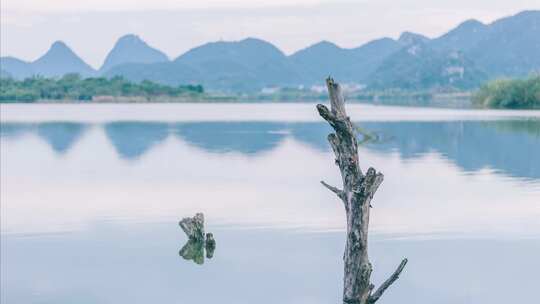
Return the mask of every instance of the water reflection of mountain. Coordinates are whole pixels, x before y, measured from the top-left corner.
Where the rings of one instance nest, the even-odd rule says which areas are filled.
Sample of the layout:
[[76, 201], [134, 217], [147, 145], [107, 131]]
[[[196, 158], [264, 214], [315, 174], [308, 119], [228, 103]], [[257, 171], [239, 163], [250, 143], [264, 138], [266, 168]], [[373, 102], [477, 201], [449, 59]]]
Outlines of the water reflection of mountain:
[[75, 123], [67, 123], [54, 122], [50, 123], [42, 123], [37, 125], [37, 134], [47, 142], [48, 142], [55, 152], [62, 154], [66, 153], [81, 137], [84, 133], [87, 128], [87, 126], [83, 124]]
[[[367, 149], [384, 153], [397, 152], [404, 159], [418, 158], [429, 152], [438, 152], [466, 171], [474, 171], [485, 167], [489, 167], [513, 176], [529, 178], [540, 178], [540, 162], [537, 157], [540, 153], [540, 120], [517, 120], [515, 121], [459, 121], [437, 122], [364, 122], [358, 124], [362, 129], [378, 135], [378, 140], [364, 144]], [[116, 122], [103, 125], [105, 132], [111, 143], [122, 158], [137, 159], [152, 148], [162, 142], [171, 134], [192, 145], [211, 153], [220, 153], [235, 152], [247, 155], [255, 155], [274, 149], [288, 136], [314, 149], [324, 152], [330, 151], [326, 138], [330, 130], [326, 123], [283, 123], [261, 122], [199, 122], [181, 123]], [[14, 124], [2, 123], [0, 137], [15, 139], [28, 132], [34, 132], [49, 143], [57, 153], [65, 153], [84, 133], [86, 125], [73, 123]]]
[[486, 167], [498, 170], [513, 176], [529, 178], [540, 178], [540, 163], [539, 159], [540, 151], [540, 120], [530, 120], [528, 121], [476, 121], [454, 122], [379, 122], [361, 123], [362, 127], [378, 134], [382, 140], [366, 145], [369, 149], [386, 152], [395, 151], [399, 153], [401, 157], [406, 159], [415, 158], [430, 152], [439, 152], [462, 168], [467, 171], [474, 171]]
[[270, 150], [278, 146], [281, 141], [285, 138], [286, 125], [282, 123], [262, 122], [198, 122], [196, 123], [179, 123], [174, 125], [172, 129], [175, 135], [192, 145], [196, 146], [210, 152], [218, 153], [235, 152], [246, 154], [254, 154]]
[[0, 136], [1, 138], [12, 139], [17, 139], [27, 133], [31, 132], [34, 126], [33, 124], [15, 123], [1, 123], [0, 126]]
[[14, 123], [9, 123], [1, 124], [0, 131], [0, 136], [3, 137], [16, 139], [27, 133], [34, 132], [41, 138], [47, 142], [56, 153], [63, 154], [69, 151], [69, 149], [82, 137], [88, 126], [84, 124], [65, 122], [49, 122], [47, 123], [34, 124]]
[[129, 122], [114, 122], [112, 123], [105, 124], [104, 129], [107, 136], [116, 150], [122, 158], [131, 159], [135, 159], [139, 157], [149, 150], [153, 146], [158, 144], [166, 139], [169, 133], [169, 125], [165, 123]]
[[325, 152], [330, 150], [330, 148], [327, 139], [328, 135], [333, 131], [327, 123], [321, 123], [289, 123], [287, 127], [291, 135], [297, 140], [308, 145], [309, 146], [314, 149]]

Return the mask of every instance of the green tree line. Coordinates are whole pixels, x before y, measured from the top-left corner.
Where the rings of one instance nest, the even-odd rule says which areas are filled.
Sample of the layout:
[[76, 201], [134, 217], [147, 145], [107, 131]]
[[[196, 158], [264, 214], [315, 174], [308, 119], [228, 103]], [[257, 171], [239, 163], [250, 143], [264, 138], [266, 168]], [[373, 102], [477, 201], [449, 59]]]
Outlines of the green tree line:
[[473, 103], [481, 107], [494, 108], [504, 108], [525, 109], [540, 108], [540, 75], [535, 75], [525, 79], [500, 79], [489, 82], [481, 87], [473, 96]]
[[146, 80], [139, 83], [131, 82], [121, 77], [106, 78], [102, 77], [90, 78], [82, 78], [77, 74], [68, 74], [60, 78], [54, 78], [34, 77], [21, 80], [16, 80], [12, 78], [0, 78], [0, 101], [5, 102], [33, 102], [37, 100], [69, 100], [90, 101], [96, 96], [138, 96], [150, 98], [160, 96], [174, 97], [190, 95], [196, 95], [204, 93], [203, 87], [199, 85], [191, 85], [169, 86], [160, 84]]

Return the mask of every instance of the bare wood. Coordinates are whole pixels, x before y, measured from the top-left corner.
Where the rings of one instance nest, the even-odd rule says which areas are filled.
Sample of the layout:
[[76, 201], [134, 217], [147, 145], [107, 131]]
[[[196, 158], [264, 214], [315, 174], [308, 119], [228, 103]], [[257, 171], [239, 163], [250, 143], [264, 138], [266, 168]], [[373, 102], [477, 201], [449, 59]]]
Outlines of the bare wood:
[[[343, 186], [342, 190], [322, 182], [325, 187], [338, 195], [345, 205], [347, 221], [347, 237], [344, 258], [344, 280], [343, 303], [352, 304], [369, 304], [372, 297], [374, 286], [370, 281], [372, 267], [368, 257], [368, 230], [371, 199], [383, 181], [384, 177], [382, 173], [377, 173], [375, 169], [369, 168], [364, 176], [359, 163], [358, 150], [358, 145], [354, 126], [347, 115], [345, 108], [345, 101], [339, 84], [334, 82], [331, 77], [326, 80], [329, 94], [331, 109], [321, 104], [317, 105], [317, 109], [321, 117], [326, 120], [336, 132], [328, 135], [328, 140], [335, 155], [335, 161], [341, 172]], [[377, 291], [377, 300], [394, 280], [388, 286]], [[404, 265], [399, 272], [403, 269]]]
[[343, 191], [335, 187], [330, 185], [323, 181], [321, 181], [321, 184], [331, 191], [333, 192], [340, 197], [343, 195]]
[[369, 297], [369, 303], [375, 303], [382, 295], [386, 290], [391, 285], [399, 278], [399, 276], [405, 267], [408, 261], [407, 259], [403, 259], [399, 266], [389, 278]]
[[204, 235], [205, 237], [204, 228], [204, 215], [201, 213], [197, 213], [193, 218], [187, 217], [182, 219], [179, 223], [179, 225], [186, 234], [190, 240], [200, 242], [204, 242]]

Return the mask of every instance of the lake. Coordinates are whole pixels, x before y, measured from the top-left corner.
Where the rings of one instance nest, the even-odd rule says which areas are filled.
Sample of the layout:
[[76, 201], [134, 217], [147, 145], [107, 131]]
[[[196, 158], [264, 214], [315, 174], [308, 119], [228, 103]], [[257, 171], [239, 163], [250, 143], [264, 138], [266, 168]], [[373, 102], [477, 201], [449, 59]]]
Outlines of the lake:
[[[39, 105], [1, 105], [1, 287], [1, 303], [223, 303], [296, 304], [341, 303], [345, 213], [337, 197], [319, 184], [320, 179], [339, 186], [340, 176], [325, 136], [332, 130], [317, 115], [314, 104], [197, 104], [79, 105], [43, 104]], [[361, 130], [359, 154], [364, 171], [371, 165], [386, 175], [373, 201], [370, 231], [370, 258], [374, 267], [373, 279], [377, 285], [386, 279], [405, 256], [410, 260], [399, 281], [388, 290], [378, 303], [532, 303], [538, 296], [540, 264], [540, 111], [467, 110], [359, 105], [349, 105], [349, 114]], [[214, 256], [200, 265], [178, 255], [187, 240], [177, 223], [180, 219], [204, 211], [208, 231], [215, 235], [217, 246]]]

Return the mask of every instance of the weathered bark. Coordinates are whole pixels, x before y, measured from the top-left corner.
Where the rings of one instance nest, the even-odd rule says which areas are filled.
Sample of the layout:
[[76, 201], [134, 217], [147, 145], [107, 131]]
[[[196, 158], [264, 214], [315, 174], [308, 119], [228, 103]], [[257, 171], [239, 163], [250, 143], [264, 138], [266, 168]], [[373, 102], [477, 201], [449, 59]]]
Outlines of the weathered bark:
[[204, 253], [206, 249], [206, 258], [210, 259], [213, 257], [216, 246], [216, 242], [212, 233], [207, 233], [205, 238], [204, 216], [202, 213], [198, 213], [192, 218], [184, 218], [178, 223], [188, 237], [188, 241], [179, 252], [180, 256], [187, 260], [191, 260], [198, 264], [204, 264]]
[[198, 213], [192, 218], [184, 218], [178, 223], [182, 229], [186, 234], [190, 240], [200, 242], [204, 242], [205, 233], [204, 232], [204, 216], [202, 213]]
[[343, 189], [339, 189], [321, 181], [324, 186], [336, 194], [343, 202], [345, 208], [347, 221], [347, 236], [344, 257], [344, 280], [343, 303], [352, 304], [367, 304], [376, 302], [387, 288], [396, 280], [406, 264], [407, 260], [403, 260], [396, 272], [373, 294], [374, 285], [370, 282], [372, 267], [368, 257], [368, 230], [371, 201], [375, 193], [382, 182], [384, 177], [382, 173], [377, 173], [374, 168], [369, 168], [364, 175], [361, 169], [357, 149], [358, 145], [354, 127], [346, 113], [344, 100], [341, 88], [331, 77], [326, 80], [330, 98], [331, 110], [321, 104], [316, 105], [320, 115], [331, 125], [335, 132], [328, 136], [328, 140], [336, 157], [335, 161], [341, 172]]

